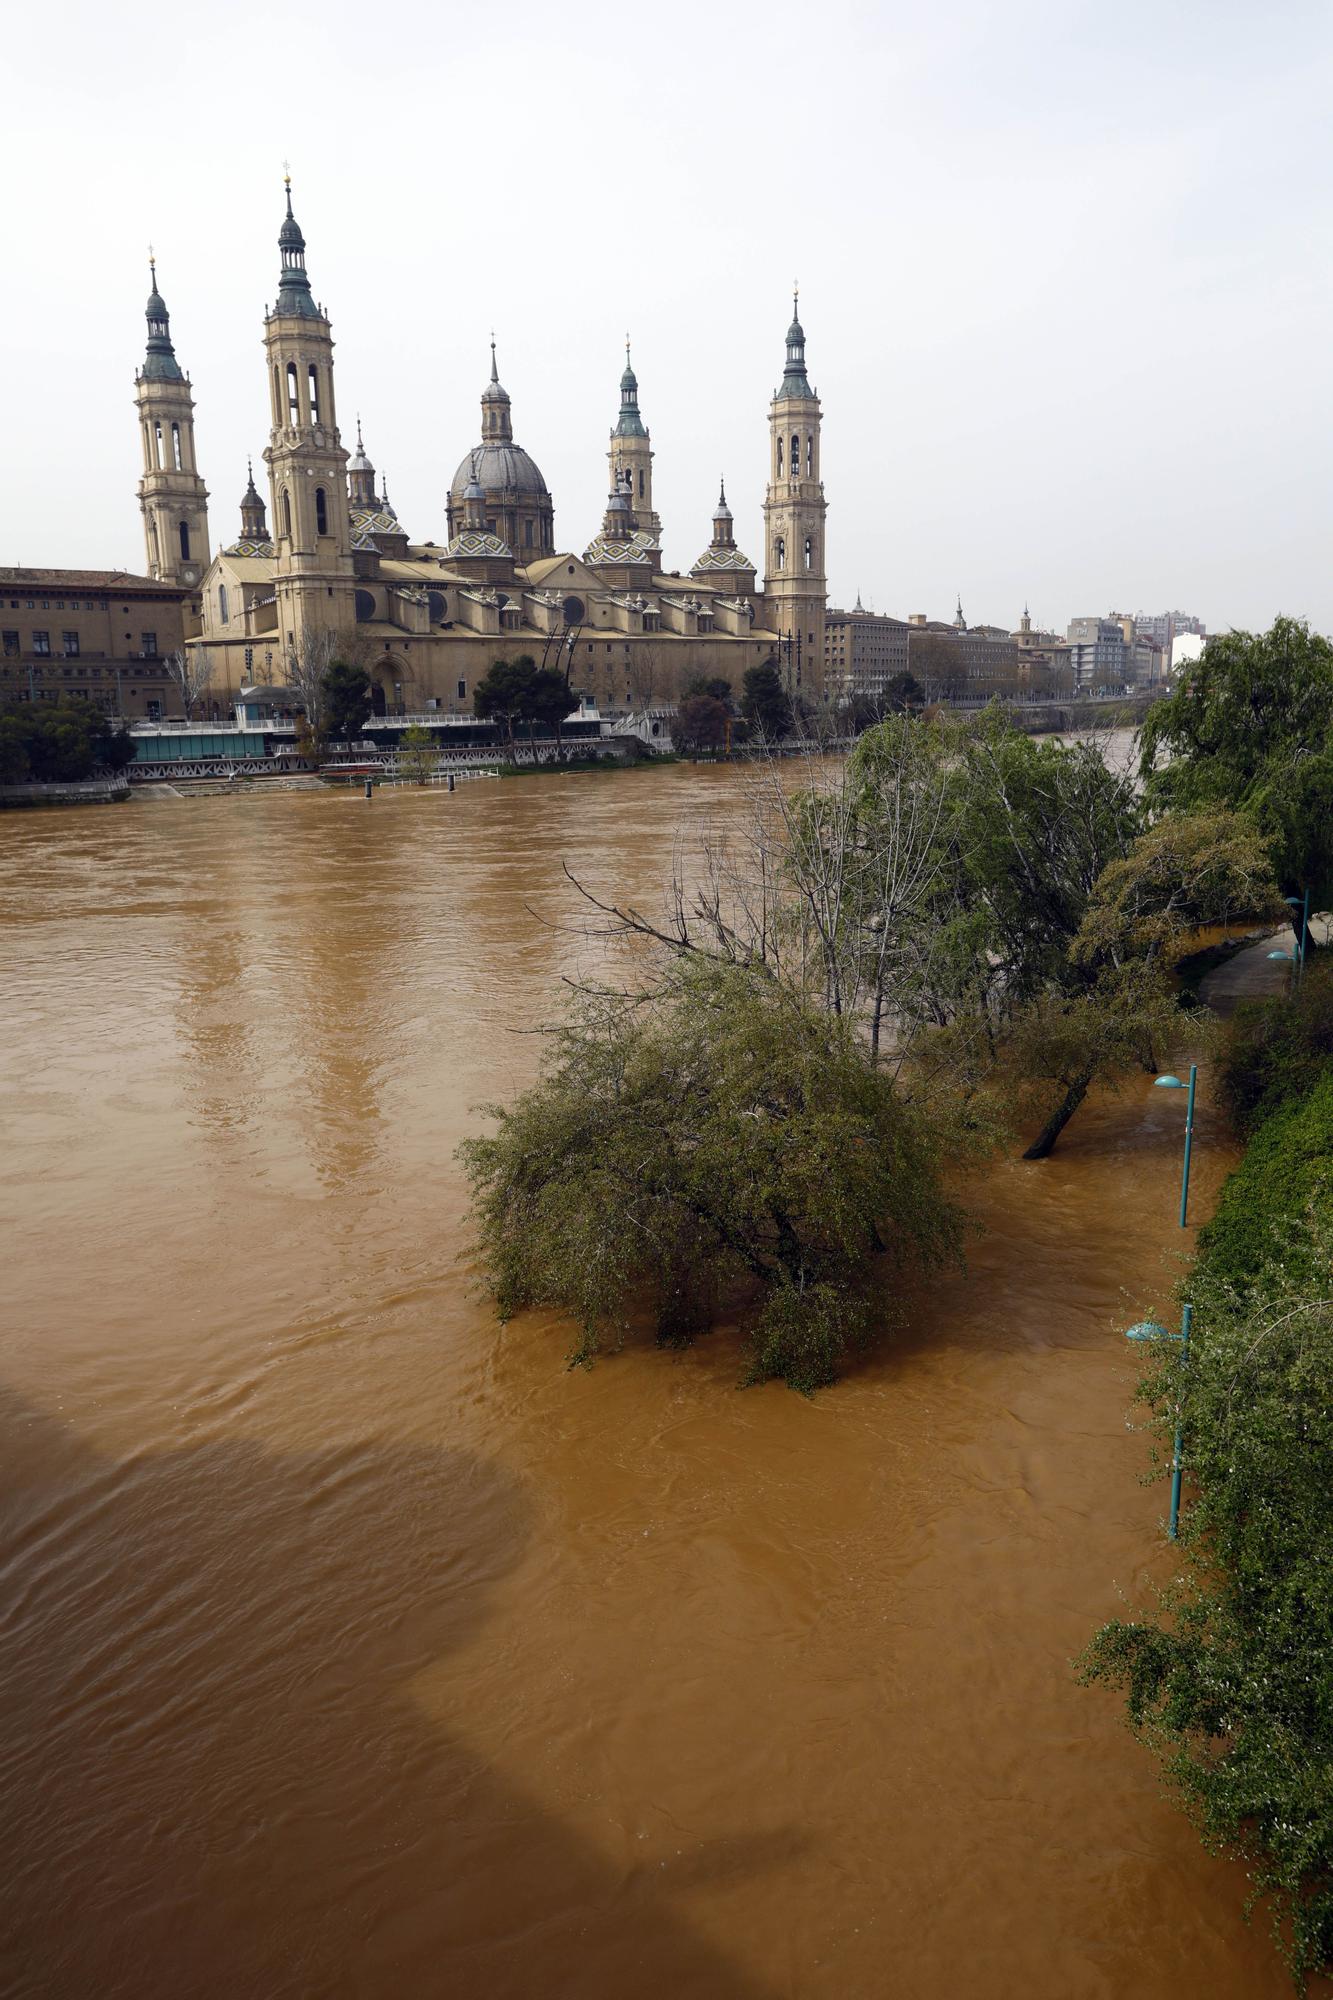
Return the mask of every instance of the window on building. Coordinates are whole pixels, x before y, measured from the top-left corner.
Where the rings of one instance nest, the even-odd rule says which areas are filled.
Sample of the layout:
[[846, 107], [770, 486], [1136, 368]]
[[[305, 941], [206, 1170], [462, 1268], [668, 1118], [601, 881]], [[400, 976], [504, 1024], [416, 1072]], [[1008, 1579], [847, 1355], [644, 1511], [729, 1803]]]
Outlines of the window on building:
[[316, 520], [317, 532], [320, 536], [328, 535], [328, 525], [326, 493], [324, 488], [318, 487], [315, 493]]
[[292, 427], [299, 427], [300, 417], [297, 370], [295, 361], [287, 363], [288, 419]]
[[806, 443], [806, 472], [807, 478], [813, 478], [813, 434], [807, 434]]
[[229, 610], [228, 591], [225, 583], [220, 583], [218, 590], [218, 606], [220, 622], [225, 625], [229, 622]]
[[467, 684], [465, 678], [460, 678], [457, 683], [457, 698], [461, 700], [465, 699], [467, 694]]
[[17, 631], [5, 630], [3, 634], [3, 654], [8, 657], [16, 657], [19, 652], [19, 635]]
[[639, 499], [645, 498], [645, 474], [641, 467], [638, 474], [638, 481]]
[[534, 537], [533, 532], [533, 521], [530, 519], [525, 522], [525, 546], [531, 548], [533, 544]]
[[784, 449], [783, 440], [780, 436], [777, 440], [777, 477], [781, 479], [783, 475], [784, 465]]
[[774, 552], [774, 566], [777, 571], [785, 570], [785, 540], [780, 537], [775, 541]]
[[311, 422], [316, 425], [320, 423], [319, 390], [318, 371], [316, 365], [312, 363], [308, 369], [309, 398]]
[[179, 525], [179, 534], [180, 552], [182, 560], [189, 560], [190, 554], [190, 532], [188, 522], [182, 521]]
[[791, 448], [790, 469], [792, 478], [800, 477], [800, 443], [799, 434], [793, 434], [791, 438]]
[[183, 470], [183, 466], [180, 427], [178, 422], [173, 421], [171, 428], [174, 469], [178, 471]]
[[254, 651], [253, 647], [248, 646], [244, 648], [244, 665], [247, 671], [252, 670], [254, 663]]
[[141, 632], [141, 657], [154, 660], [157, 656], [157, 636], [154, 631]]
[[35, 655], [42, 656], [50, 656], [50, 643], [49, 632], [34, 630], [32, 637], [32, 650]]
[[155, 455], [156, 469], [162, 470], [164, 466], [163, 432], [161, 423], [157, 422], [154, 427], [155, 437]]
[[147, 719], [151, 721], [161, 721], [161, 701], [154, 699], [149, 699], [146, 704], [147, 714]]
[[286, 537], [290, 538], [292, 534], [292, 521], [290, 499], [288, 491], [284, 489], [282, 495], [282, 510], [283, 530]]
[[804, 543], [804, 565], [807, 572], [813, 568], [813, 541], [811, 537], [807, 536]]
[[62, 631], [62, 644], [65, 657], [70, 658], [79, 657], [80, 643], [78, 631]]

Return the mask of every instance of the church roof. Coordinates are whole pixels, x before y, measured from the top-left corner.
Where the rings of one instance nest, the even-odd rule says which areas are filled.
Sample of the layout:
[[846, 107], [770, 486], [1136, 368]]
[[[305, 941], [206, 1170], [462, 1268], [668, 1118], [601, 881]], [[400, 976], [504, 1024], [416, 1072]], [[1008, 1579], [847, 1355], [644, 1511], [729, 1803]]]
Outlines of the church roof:
[[463, 530], [452, 539], [447, 548], [445, 556], [456, 559], [462, 557], [496, 557], [511, 558], [511, 550], [501, 537], [483, 530]]
[[483, 443], [468, 452], [460, 462], [450, 486], [450, 497], [459, 503], [464, 499], [467, 487], [474, 474], [487, 496], [514, 495], [539, 499], [549, 499], [549, 492], [539, 468], [524, 448], [512, 443], [491, 444]]
[[349, 518], [355, 547], [358, 536], [365, 537], [379, 534], [403, 537], [406, 533], [395, 514], [381, 507], [349, 509]]
[[729, 572], [742, 571], [753, 574], [756, 566], [735, 546], [720, 548], [710, 546], [700, 556], [694, 566], [694, 571]]
[[626, 539], [599, 534], [585, 550], [583, 560], [590, 565], [607, 564], [643, 564], [652, 567], [655, 545], [643, 546], [636, 535]]

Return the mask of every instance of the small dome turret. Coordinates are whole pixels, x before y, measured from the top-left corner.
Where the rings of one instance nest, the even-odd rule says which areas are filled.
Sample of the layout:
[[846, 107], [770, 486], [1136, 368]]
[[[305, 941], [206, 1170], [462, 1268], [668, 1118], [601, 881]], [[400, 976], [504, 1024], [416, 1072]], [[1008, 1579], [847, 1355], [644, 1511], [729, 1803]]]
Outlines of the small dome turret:
[[284, 176], [286, 195], [286, 215], [281, 225], [278, 239], [281, 261], [280, 286], [274, 309], [275, 315], [314, 318], [321, 317], [312, 295], [305, 263], [305, 240], [293, 213], [290, 174]]
[[145, 378], [161, 380], [183, 380], [183, 373], [176, 359], [169, 329], [169, 313], [156, 281], [155, 258], [150, 248], [150, 292], [146, 307], [147, 335], [146, 353], [142, 373]]

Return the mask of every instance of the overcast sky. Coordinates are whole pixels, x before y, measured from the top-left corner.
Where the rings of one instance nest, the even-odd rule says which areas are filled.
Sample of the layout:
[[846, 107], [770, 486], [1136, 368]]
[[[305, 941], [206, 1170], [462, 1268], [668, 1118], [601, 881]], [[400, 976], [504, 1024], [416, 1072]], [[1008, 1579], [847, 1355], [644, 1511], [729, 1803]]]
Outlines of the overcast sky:
[[143, 353], [147, 242], [153, 241], [179, 359], [192, 376], [213, 546], [236, 535], [246, 456], [268, 442], [260, 319], [276, 288], [283, 157], [289, 157], [313, 286], [334, 322], [339, 423], [349, 446], [360, 409], [368, 448], [413, 539], [444, 541], [448, 480], [478, 431], [492, 325], [516, 428], [554, 492], [557, 545], [581, 551], [601, 520], [625, 329], [631, 330], [669, 567], [687, 568], [705, 544], [723, 472], [740, 542], [761, 568], [767, 414], [798, 274], [811, 378], [823, 398], [831, 601], [910, 611], [1012, 624], [1026, 599], [1040, 622], [1107, 610], [1184, 608], [1220, 625], [1260, 626], [1288, 611], [1333, 631], [1330, 480], [1330, 99], [1333, 11], [1327, 4], [1008, 0], [1001, 4], [590, 4], [292, 6], [267, 0], [135, 12], [78, 1], [18, 10], [6, 29], [7, 305], [0, 319], [4, 454], [0, 564], [144, 567], [132, 374]]

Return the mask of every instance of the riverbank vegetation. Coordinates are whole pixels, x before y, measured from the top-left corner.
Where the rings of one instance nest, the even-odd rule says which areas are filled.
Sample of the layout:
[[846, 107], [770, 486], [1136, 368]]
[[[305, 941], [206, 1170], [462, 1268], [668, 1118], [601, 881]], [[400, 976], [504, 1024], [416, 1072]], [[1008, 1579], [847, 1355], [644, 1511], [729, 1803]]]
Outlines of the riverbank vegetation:
[[[1124, 1691], [1129, 1723], [1154, 1751], [1208, 1846], [1243, 1857], [1300, 1988], [1313, 1973], [1333, 1971], [1333, 968], [1299, 913], [1294, 920], [1305, 963], [1293, 992], [1238, 1008], [1218, 1056], [1219, 1095], [1247, 1149], [1198, 1238], [1198, 1255], [1180, 1293], [1193, 1310], [1190, 1346], [1162, 1339], [1141, 1385], [1160, 1473], [1171, 1465], [1178, 1432], [1186, 1478], [1180, 1525], [1181, 1570], [1144, 1615], [1109, 1622], [1081, 1658], [1083, 1677]], [[1228, 802], [1261, 839], [1289, 905], [1326, 910], [1333, 892], [1333, 645], [1284, 618], [1265, 635], [1234, 634], [1212, 641], [1177, 693], [1150, 716], [1142, 747], [1147, 809], [1171, 820]]]
[[1295, 1007], [1280, 999], [1243, 1012], [1224, 1052], [1223, 1087], [1250, 1135], [1243, 1162], [1227, 1183], [1182, 1293], [1194, 1306], [1189, 1355], [1164, 1341], [1140, 1389], [1164, 1470], [1178, 1420], [1188, 1478], [1180, 1527], [1181, 1571], [1146, 1615], [1107, 1624], [1083, 1655], [1083, 1677], [1124, 1690], [1130, 1724], [1154, 1751], [1210, 1848], [1243, 1856], [1259, 1893], [1270, 1897], [1278, 1936], [1298, 1982], [1333, 1965], [1333, 1264], [1333, 1071], [1326, 1042], [1333, 1001], [1333, 968], [1315, 964]]
[[128, 732], [87, 701], [12, 705], [0, 710], [0, 784], [79, 782], [101, 772], [120, 772], [134, 758], [134, 741]]
[[[696, 1335], [721, 1311], [739, 1312], [750, 1338], [749, 1380], [774, 1375], [806, 1391], [832, 1379], [842, 1354], [892, 1321], [897, 1272], [957, 1251], [965, 1225], [962, 1177], [989, 1148], [1014, 1141], [1031, 1160], [1047, 1157], [1090, 1090], [1157, 1066], [1160, 1051], [1207, 1031], [1202, 1009], [1181, 1012], [1175, 969], [1203, 925], [1282, 913], [1266, 845], [1252, 821], [1216, 805], [1154, 815], [1132, 775], [1111, 768], [1095, 741], [1036, 741], [993, 712], [970, 721], [901, 713], [869, 730], [845, 763], [759, 764], [739, 818], [678, 869], [661, 913], [587, 897], [586, 931], [608, 952], [616, 977], [576, 989], [571, 1016], [554, 1031], [543, 1079], [498, 1120], [495, 1136], [466, 1146], [483, 1267], [503, 1313], [544, 1303], [576, 1321], [573, 1359], [585, 1361], [642, 1317], [671, 1345]], [[775, 1069], [781, 1024], [801, 1071]]]

